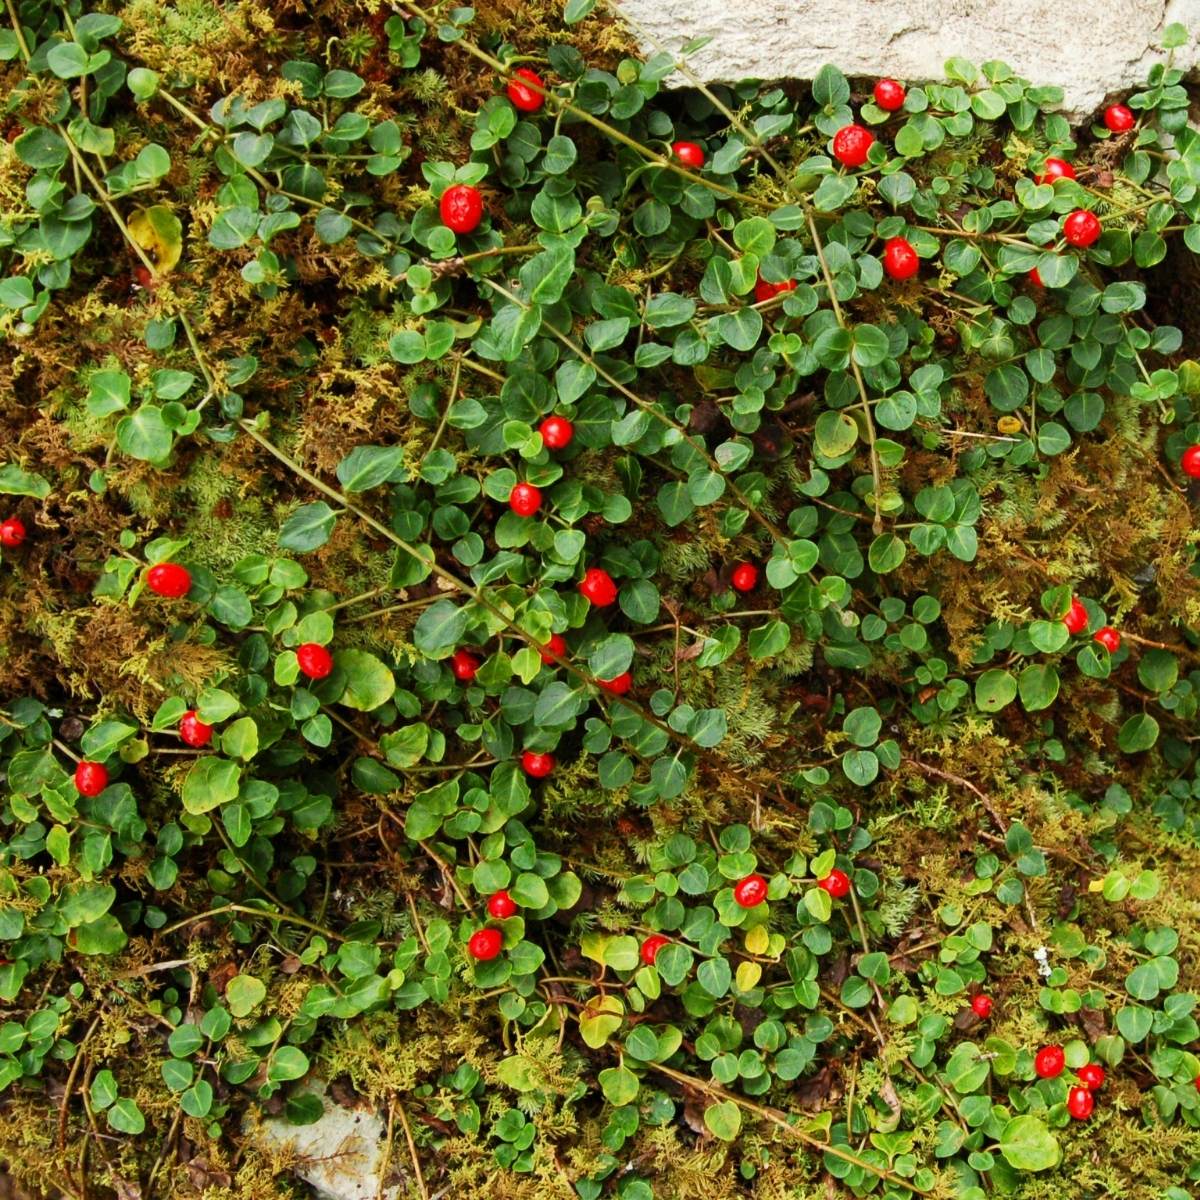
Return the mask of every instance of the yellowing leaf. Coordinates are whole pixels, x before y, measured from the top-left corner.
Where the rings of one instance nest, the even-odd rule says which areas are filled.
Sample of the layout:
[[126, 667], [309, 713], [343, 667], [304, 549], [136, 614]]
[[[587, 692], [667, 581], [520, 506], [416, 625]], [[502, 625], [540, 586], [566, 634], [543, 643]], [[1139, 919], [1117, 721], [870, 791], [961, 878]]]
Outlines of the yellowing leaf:
[[746, 992], [755, 987], [762, 976], [762, 968], [759, 963], [750, 961], [743, 961], [739, 966], [736, 973], [736, 987], [741, 992]]
[[163, 205], [156, 205], [149, 208], [137, 210], [128, 220], [128, 228], [134, 240], [149, 256], [155, 264], [157, 274], [166, 275], [178, 264], [182, 250], [182, 228], [179, 220], [170, 209]]
[[769, 931], [765, 925], [760, 924], [755, 926], [745, 934], [745, 946], [747, 951], [752, 954], [759, 955], [764, 954], [768, 947], [770, 939]]

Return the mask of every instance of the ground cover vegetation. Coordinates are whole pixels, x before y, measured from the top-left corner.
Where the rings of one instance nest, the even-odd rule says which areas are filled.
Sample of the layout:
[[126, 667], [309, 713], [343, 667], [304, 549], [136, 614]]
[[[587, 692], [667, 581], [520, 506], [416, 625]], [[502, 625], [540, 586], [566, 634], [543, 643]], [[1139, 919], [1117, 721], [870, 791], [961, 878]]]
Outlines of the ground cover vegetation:
[[1169, 61], [1079, 130], [1054, 111], [1061, 97], [995, 63], [948, 62], [941, 83], [848, 80], [832, 65], [811, 84], [699, 86], [681, 53], [636, 55], [629, 29], [601, 4], [335, 2], [6, 0], [0, 192], [0, 1161], [35, 1195], [227, 1199], [303, 1195], [287, 1159], [254, 1139], [268, 1115], [303, 1127], [322, 1113], [310, 1081], [387, 1115], [384, 1183], [403, 1197], [569, 1198], [1188, 1197], [1200, 1176], [1197, 696], [1200, 692], [1200, 391], [1193, 253], [1200, 252], [1200, 137], [1188, 124], [1189, 90]]

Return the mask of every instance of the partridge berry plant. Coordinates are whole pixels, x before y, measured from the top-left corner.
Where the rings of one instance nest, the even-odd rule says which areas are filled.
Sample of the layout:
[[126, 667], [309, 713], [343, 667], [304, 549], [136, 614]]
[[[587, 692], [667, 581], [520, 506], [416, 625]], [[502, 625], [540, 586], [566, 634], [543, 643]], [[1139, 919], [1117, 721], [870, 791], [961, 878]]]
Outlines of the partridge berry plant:
[[928, 84], [849, 78], [829, 65], [809, 84], [701, 84], [683, 51], [639, 56], [612, 3], [318, 5], [161, 5], [13, 2], [0, 48], [8, 79], [0, 223], [0, 492], [9, 498], [0, 534], [0, 1159], [24, 1186], [74, 1196], [288, 1197], [299, 1188], [257, 1130], [315, 1124], [344, 1097], [380, 1116], [378, 1172], [358, 1192], [596, 1200], [1123, 1195], [1182, 1200], [1200, 1179], [1195, 864], [1200, 848], [1200, 490], [1200, 372], [1191, 255], [1200, 251], [1200, 145], [1173, 24], [1144, 87], [1073, 129], [1056, 89], [956, 57]]

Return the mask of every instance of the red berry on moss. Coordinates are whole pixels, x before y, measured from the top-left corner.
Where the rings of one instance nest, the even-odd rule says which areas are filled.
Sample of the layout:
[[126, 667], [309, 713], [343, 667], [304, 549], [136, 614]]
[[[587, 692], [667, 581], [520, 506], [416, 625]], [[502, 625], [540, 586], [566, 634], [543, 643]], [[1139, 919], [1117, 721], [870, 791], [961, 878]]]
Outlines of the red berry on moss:
[[77, 790], [81, 795], [89, 798], [98, 796], [108, 785], [109, 778], [107, 770], [102, 763], [82, 759], [77, 765], [74, 775], [74, 782]]
[[900, 236], [887, 240], [884, 247], [883, 266], [886, 274], [893, 279], [902, 280], [910, 278], [918, 272], [920, 264], [919, 257], [910, 242]]
[[474, 958], [481, 961], [487, 961], [496, 958], [501, 951], [503, 939], [500, 931], [491, 927], [478, 930], [471, 935], [467, 945], [468, 953]]
[[18, 517], [14, 516], [4, 520], [0, 525], [0, 545], [6, 548], [16, 548], [25, 540], [27, 531], [23, 521]]
[[1102, 1065], [1094, 1063], [1089, 1063], [1077, 1070], [1076, 1074], [1083, 1086], [1091, 1091], [1095, 1091], [1102, 1087], [1106, 1077], [1106, 1073]]
[[541, 498], [541, 493], [537, 486], [524, 482], [515, 485], [510, 492], [509, 499], [509, 506], [515, 514], [521, 517], [530, 517], [540, 508]]
[[483, 215], [483, 206], [481, 193], [473, 185], [457, 184], [446, 189], [442, 194], [439, 204], [440, 214], [443, 224], [457, 234], [467, 234], [473, 232], [481, 223]]
[[767, 881], [760, 874], [750, 874], [738, 882], [733, 889], [734, 898], [737, 904], [744, 908], [752, 908], [763, 902], [766, 898], [768, 889]]
[[568, 644], [562, 635], [555, 633], [550, 638], [541, 653], [541, 659], [544, 664], [553, 665], [556, 661], [555, 657], [564, 658], [568, 652]]
[[1089, 619], [1087, 610], [1078, 597], [1073, 597], [1069, 608], [1062, 620], [1068, 631], [1072, 635], [1080, 633], [1086, 629]]
[[904, 104], [906, 97], [906, 91], [903, 85], [891, 78], [887, 78], [878, 80], [873, 89], [873, 96], [875, 104], [884, 111], [893, 112], [899, 110]]
[[761, 303], [772, 299], [778, 295], [795, 289], [797, 285], [796, 280], [787, 280], [780, 283], [773, 283], [763, 280], [760, 275], [756, 282], [754, 292], [756, 303]]
[[574, 432], [573, 424], [565, 418], [551, 415], [540, 424], [539, 429], [545, 448], [552, 450], [564, 449], [572, 440]]
[[578, 587], [579, 592], [592, 604], [598, 607], [607, 607], [614, 603], [618, 596], [618, 588], [608, 572], [600, 568], [588, 568]]
[[1111, 626], [1104, 626], [1094, 633], [1094, 640], [1100, 643], [1111, 654], [1115, 654], [1121, 645], [1121, 636], [1118, 630]]
[[828, 875], [818, 881], [817, 886], [824, 890], [833, 898], [841, 898], [847, 895], [851, 888], [851, 883], [847, 873], [835, 867]]
[[859, 167], [867, 161], [869, 149], [876, 139], [870, 131], [856, 123], [841, 128], [834, 137], [832, 145], [833, 156], [842, 164], [849, 167]]
[[316, 643], [306, 643], [299, 646], [296, 651], [297, 660], [301, 671], [311, 679], [323, 679], [331, 673], [333, 668], [333, 660], [331, 655], [325, 647]]
[[544, 778], [551, 774], [555, 766], [554, 756], [548, 753], [541, 753], [525, 750], [521, 757], [521, 766], [526, 773], [533, 778]]
[[188, 710], [181, 719], [179, 726], [179, 733], [182, 740], [186, 745], [196, 748], [204, 747], [210, 742], [213, 734], [213, 726], [200, 720], [195, 710]]
[[731, 584], [735, 591], [745, 593], [753, 590], [757, 584], [759, 575], [758, 569], [753, 563], [744, 562], [737, 565], [734, 569], [731, 576]]
[[513, 916], [517, 911], [517, 906], [506, 889], [502, 889], [493, 894], [488, 900], [487, 907], [489, 914], [493, 917], [499, 919], [506, 919]]
[[1109, 131], [1117, 133], [1123, 133], [1132, 129], [1136, 122], [1135, 115], [1129, 107], [1123, 104], [1114, 104], [1107, 107], [1102, 120]]
[[1187, 448], [1181, 457], [1179, 465], [1183, 473], [1193, 478], [1200, 478], [1200, 443]]
[[605, 691], [615, 695], [624, 695], [629, 691], [632, 683], [632, 677], [630, 672], [626, 671], [609, 680], [597, 680], [598, 686]]
[[1092, 1114], [1094, 1107], [1094, 1098], [1092, 1093], [1088, 1088], [1080, 1086], [1071, 1088], [1068, 1094], [1067, 1109], [1071, 1117], [1077, 1120], [1085, 1120]]
[[971, 1007], [976, 1016], [982, 1019], [986, 1019], [990, 1017], [993, 1009], [993, 1001], [991, 997], [981, 993], [975, 995], [971, 1000]]
[[473, 681], [482, 662], [478, 657], [467, 650], [460, 648], [455, 651], [451, 657], [450, 662], [452, 672], [457, 680], [464, 683]]
[[669, 943], [670, 939], [661, 934], [652, 934], [643, 941], [640, 950], [640, 956], [643, 963], [647, 965], [653, 965], [660, 949]]
[[1102, 233], [1100, 221], [1092, 212], [1080, 209], [1069, 214], [1064, 221], [1063, 228], [1064, 237], [1070, 245], [1080, 248], [1085, 248], [1095, 243]]
[[1060, 158], [1054, 157], [1047, 157], [1044, 162], [1041, 174], [1035, 175], [1036, 182], [1040, 184], [1052, 183], [1058, 179], [1076, 179], [1076, 173], [1072, 164]]
[[529, 68], [520, 68], [513, 73], [515, 77], [507, 84], [507, 95], [515, 107], [522, 112], [535, 112], [541, 109], [545, 102], [545, 96], [535, 88], [544, 88], [544, 82], [538, 74]]
[[1041, 1078], [1054, 1078], [1061, 1074], [1065, 1065], [1065, 1055], [1063, 1049], [1056, 1045], [1041, 1047], [1036, 1054], [1034, 1064], [1035, 1073]]
[[692, 168], [701, 168], [705, 161], [705, 153], [703, 149], [698, 143], [691, 141], [676, 141], [672, 146], [672, 151], [677, 160], [683, 165]]
[[178, 599], [186, 596], [191, 586], [191, 577], [189, 571], [181, 565], [176, 563], [167, 562], [157, 564], [149, 568], [146, 574], [146, 583], [150, 590], [160, 596], [173, 599]]

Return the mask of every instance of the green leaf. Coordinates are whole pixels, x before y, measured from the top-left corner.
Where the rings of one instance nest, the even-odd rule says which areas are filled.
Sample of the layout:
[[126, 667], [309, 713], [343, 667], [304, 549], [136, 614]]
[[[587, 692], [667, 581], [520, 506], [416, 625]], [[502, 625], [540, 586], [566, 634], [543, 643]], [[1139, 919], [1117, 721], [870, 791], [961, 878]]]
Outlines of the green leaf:
[[610, 1104], [619, 1106], [632, 1103], [637, 1097], [640, 1085], [637, 1076], [626, 1067], [602, 1069], [597, 1076], [603, 1094]]
[[380, 659], [368, 652], [355, 649], [343, 649], [335, 654], [335, 664], [347, 674], [346, 686], [340, 698], [340, 703], [348, 707], [362, 711], [369, 711], [378, 708], [392, 698], [396, 687], [394, 674]]
[[467, 611], [444, 598], [423, 611], [414, 628], [413, 641], [417, 649], [433, 658], [441, 658], [457, 647], [467, 627]]
[[174, 443], [174, 434], [164, 417], [162, 409], [153, 405], [145, 404], [123, 419], [117, 424], [116, 435], [118, 444], [123, 451], [135, 458], [153, 463], [165, 460], [170, 453]]
[[323, 500], [302, 506], [286, 520], [280, 530], [278, 541], [280, 548], [300, 553], [310, 552], [325, 544], [331, 535], [336, 521], [336, 514]]
[[116, 1131], [136, 1136], [144, 1132], [146, 1123], [143, 1115], [135, 1101], [126, 1097], [118, 1099], [107, 1112], [106, 1116], [109, 1126]]
[[1008, 705], [1017, 696], [1018, 688], [1017, 681], [1009, 671], [1001, 669], [988, 669], [977, 679], [975, 687], [975, 701], [980, 710], [986, 712], [996, 712]]
[[51, 486], [47, 480], [39, 474], [29, 472], [13, 464], [7, 464], [0, 468], [0, 494], [23, 495], [43, 499], [50, 494]]
[[302, 1078], [309, 1071], [309, 1061], [306, 1055], [297, 1047], [290, 1045], [283, 1045], [278, 1048], [269, 1060], [267, 1071], [267, 1079], [269, 1083], [278, 1083]]
[[709, 1106], [704, 1113], [705, 1125], [714, 1136], [726, 1142], [732, 1142], [740, 1132], [742, 1120], [740, 1108], [735, 1102], [728, 1100]]
[[336, 475], [346, 491], [353, 493], [364, 491], [380, 485], [402, 470], [404, 463], [404, 451], [402, 446], [358, 446], [338, 464]]
[[225, 1000], [232, 1015], [239, 1019], [245, 1018], [265, 999], [267, 992], [265, 984], [255, 976], [239, 973], [231, 978], [226, 986]]
[[1039, 1117], [1028, 1114], [1024, 1114], [1009, 1119], [1000, 1135], [999, 1150], [1010, 1166], [1017, 1170], [1035, 1172], [1047, 1170], [1057, 1166], [1062, 1157], [1059, 1142]]
[[1153, 716], [1144, 713], [1132, 716], [1123, 725], [1118, 735], [1118, 746], [1125, 753], [1137, 753], [1150, 749], [1156, 743], [1159, 733], [1159, 724]]
[[858, 440], [858, 425], [842, 411], [825, 411], [817, 418], [814, 428], [814, 437], [818, 451], [827, 458], [839, 458], [853, 449]]
[[233, 800], [238, 796], [241, 768], [235, 763], [215, 755], [206, 755], [196, 760], [184, 781], [182, 789], [182, 801], [186, 811], [197, 815], [207, 812]]

